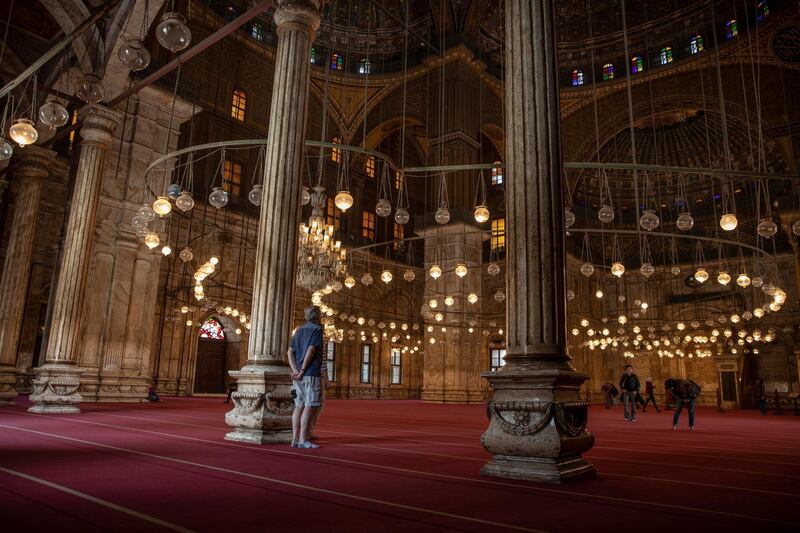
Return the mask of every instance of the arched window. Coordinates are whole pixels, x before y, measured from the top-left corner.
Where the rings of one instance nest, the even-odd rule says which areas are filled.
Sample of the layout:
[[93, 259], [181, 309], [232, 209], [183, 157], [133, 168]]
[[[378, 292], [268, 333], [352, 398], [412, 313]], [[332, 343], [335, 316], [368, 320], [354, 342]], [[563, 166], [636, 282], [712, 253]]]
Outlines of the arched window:
[[366, 159], [365, 168], [365, 172], [369, 177], [374, 178], [375, 176], [376, 164], [374, 156], [370, 156]]
[[765, 20], [769, 15], [769, 5], [768, 0], [758, 0], [756, 7], [756, 18], [758, 22]]
[[490, 240], [491, 250], [495, 252], [505, 251], [505, 218], [496, 218], [491, 221], [491, 231]]
[[665, 47], [660, 50], [659, 58], [662, 65], [665, 65], [669, 63], [673, 62], [673, 55], [671, 47]]
[[690, 50], [692, 54], [698, 54], [704, 50], [704, 43], [702, 35], [696, 35], [691, 39], [690, 46]]
[[225, 334], [222, 325], [213, 317], [207, 318], [199, 328], [199, 337], [204, 339], [219, 340], [225, 341]]
[[[341, 149], [335, 147], [331, 149], [331, 160], [334, 162], [341, 162]], [[341, 144], [341, 140], [338, 136], [334, 136], [331, 142], [334, 144]]]
[[232, 96], [231, 116], [239, 121], [243, 122], [245, 117], [246, 101], [246, 94], [244, 90], [240, 89], [234, 89]]
[[339, 71], [343, 70], [343, 59], [342, 55], [337, 53], [333, 53], [331, 57], [331, 61], [330, 66], [331, 70], [339, 70]]
[[614, 65], [610, 63], [603, 65], [603, 80], [606, 81], [614, 79]]
[[241, 193], [242, 173], [242, 165], [230, 159], [225, 159], [223, 167], [223, 174], [224, 180], [223, 185], [223, 189], [231, 195], [238, 197]]
[[503, 185], [504, 178], [503, 174], [503, 170], [501, 166], [501, 161], [494, 161], [493, 165], [497, 165], [491, 169], [491, 184], [494, 186], [498, 186]]
[[736, 19], [732, 19], [727, 21], [725, 26], [726, 28], [726, 37], [729, 41], [738, 35], [738, 27]]
[[643, 58], [640, 56], [635, 56], [631, 58], [631, 73], [640, 73], [644, 71], [644, 67]]
[[359, 63], [359, 68], [358, 70], [359, 74], [369, 74], [371, 70], [371, 65], [370, 60], [366, 58], [362, 58]]
[[264, 29], [263, 25], [259, 22], [254, 22], [251, 28], [251, 37], [256, 40], [263, 41], [264, 37]]
[[579, 86], [584, 84], [584, 75], [582, 69], [576, 69], [572, 71], [572, 86]]
[[316, 64], [317, 60], [317, 53], [316, 48], [312, 47], [310, 51], [310, 63], [315, 64]]

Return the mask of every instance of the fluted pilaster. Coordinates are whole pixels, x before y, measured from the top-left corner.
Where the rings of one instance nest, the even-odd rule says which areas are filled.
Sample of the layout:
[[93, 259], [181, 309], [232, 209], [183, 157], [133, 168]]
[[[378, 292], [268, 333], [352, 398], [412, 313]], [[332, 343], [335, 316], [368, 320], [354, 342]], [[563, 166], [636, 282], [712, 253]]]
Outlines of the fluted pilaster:
[[57, 275], [51, 320], [46, 337], [45, 365], [36, 371], [37, 377], [33, 383], [34, 391], [30, 399], [36, 404], [30, 410], [34, 412], [75, 412], [79, 410], [73, 405], [82, 399], [77, 391], [79, 385], [76, 365], [86, 283], [106, 153], [111, 145], [114, 131], [120, 122], [121, 116], [117, 111], [98, 105], [90, 105], [81, 110], [81, 149], [60, 262]]
[[575, 372], [566, 353], [566, 328], [565, 267], [557, 51], [554, 0], [505, 0], [506, 60], [505, 110], [508, 127], [508, 148], [504, 165], [507, 178], [507, 347], [506, 366], [497, 372], [484, 374], [492, 385], [493, 394], [489, 404], [490, 424], [482, 439], [483, 445], [494, 457], [481, 470], [486, 475], [557, 483], [594, 475], [594, 468], [579, 455], [593, 446], [594, 437], [586, 431], [587, 404], [579, 399], [579, 388], [588, 377]]
[[36, 233], [39, 205], [43, 183], [49, 175], [49, 170], [56, 153], [33, 145], [16, 152], [12, 170], [14, 180], [19, 182], [19, 188], [16, 199], [11, 231], [0, 286], [0, 364], [0, 405], [11, 403], [16, 396], [16, 368], [19, 338], [23, 319], [31, 265], [31, 260]]
[[324, 0], [277, 0], [275, 15], [278, 39], [269, 127], [267, 139], [263, 195], [258, 234], [254, 278], [252, 313], [247, 365], [240, 371], [230, 373], [237, 381], [239, 390], [232, 395], [236, 407], [226, 415], [226, 423], [235, 429], [224, 437], [231, 440], [259, 443], [288, 441], [291, 437], [291, 415], [293, 402], [289, 394], [291, 384], [286, 359], [292, 320], [296, 274], [296, 253], [299, 217], [299, 198], [308, 102], [310, 48], [320, 21], [320, 11]]

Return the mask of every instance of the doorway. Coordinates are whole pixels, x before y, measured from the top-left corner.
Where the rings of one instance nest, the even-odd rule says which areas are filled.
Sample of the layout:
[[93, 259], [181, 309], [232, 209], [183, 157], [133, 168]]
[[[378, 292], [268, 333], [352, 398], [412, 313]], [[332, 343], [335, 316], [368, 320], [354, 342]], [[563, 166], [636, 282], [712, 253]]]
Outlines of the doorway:
[[221, 394], [227, 392], [227, 372], [230, 368], [229, 361], [232, 351], [238, 359], [239, 338], [235, 331], [226, 327], [226, 320], [220, 317], [212, 316], [206, 319], [199, 328], [193, 392], [197, 394]]

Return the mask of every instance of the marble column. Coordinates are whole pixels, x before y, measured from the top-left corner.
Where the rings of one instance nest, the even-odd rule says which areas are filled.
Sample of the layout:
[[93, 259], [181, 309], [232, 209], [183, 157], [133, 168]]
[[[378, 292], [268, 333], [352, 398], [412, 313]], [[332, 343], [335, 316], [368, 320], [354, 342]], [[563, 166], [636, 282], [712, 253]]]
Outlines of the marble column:
[[16, 197], [14, 212], [9, 241], [0, 283], [0, 368], [0, 405], [11, 405], [17, 395], [16, 386], [16, 369], [19, 339], [24, 315], [31, 263], [39, 211], [39, 206], [43, 183], [49, 175], [49, 169], [56, 154], [52, 151], [35, 146], [30, 146], [16, 151], [14, 165], [12, 169], [14, 180], [19, 182], [19, 189]]
[[78, 391], [80, 384], [80, 370], [77, 364], [78, 355], [77, 350], [83, 318], [83, 308], [87, 276], [95, 230], [95, 224], [106, 154], [113, 140], [113, 133], [121, 119], [120, 112], [98, 105], [90, 105], [80, 111], [81, 127], [80, 131], [81, 141], [80, 154], [62, 251], [58, 268], [50, 321], [46, 335], [45, 364], [35, 370], [31, 400], [34, 404], [28, 411], [39, 413], [75, 413], [80, 411], [75, 405], [83, 400]]
[[293, 408], [287, 353], [293, 318], [294, 288], [296, 281], [296, 250], [300, 209], [299, 202], [308, 101], [310, 48], [320, 22], [320, 12], [324, 0], [279, 0], [274, 3], [278, 38], [269, 127], [267, 138], [263, 198], [260, 214], [255, 266], [250, 333], [247, 364], [239, 371], [233, 371], [229, 374], [238, 381], [238, 391], [232, 395], [235, 406], [225, 417], [226, 423], [235, 429], [224, 436], [229, 440], [258, 443], [291, 441], [291, 415]]
[[580, 397], [579, 387], [589, 376], [576, 373], [567, 354], [564, 238], [561, 147], [555, 13], [554, 0], [505, 0], [506, 55], [505, 106], [508, 140], [505, 167], [507, 179], [507, 363], [501, 370], [484, 374], [494, 390], [488, 406], [489, 426], [482, 438], [483, 446], [494, 456], [480, 471], [486, 475], [554, 483], [594, 476], [594, 467], [582, 458], [581, 453], [591, 448], [595, 439], [586, 429], [588, 406]]

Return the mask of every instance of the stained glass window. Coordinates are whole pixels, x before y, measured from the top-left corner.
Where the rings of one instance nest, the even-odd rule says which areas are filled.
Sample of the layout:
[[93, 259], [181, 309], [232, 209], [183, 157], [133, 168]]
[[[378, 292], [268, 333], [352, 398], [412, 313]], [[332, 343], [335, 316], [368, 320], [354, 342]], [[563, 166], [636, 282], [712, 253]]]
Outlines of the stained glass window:
[[660, 50], [659, 58], [662, 65], [665, 65], [669, 63], [673, 62], [673, 55], [671, 47], [665, 47]]
[[317, 54], [316, 48], [312, 47], [310, 53], [310, 63], [315, 64], [316, 64]]
[[704, 50], [704, 43], [702, 35], [697, 35], [692, 38], [690, 45], [690, 50], [692, 54], [697, 54]]
[[331, 57], [331, 61], [330, 66], [331, 70], [339, 70], [339, 71], [343, 70], [343, 59], [342, 55], [337, 53], [333, 53]]
[[738, 35], [738, 27], [736, 19], [732, 19], [726, 22], [726, 37], [729, 41]]
[[210, 317], [199, 327], [199, 336], [204, 339], [221, 340], [225, 340], [225, 334], [222, 326], [214, 317]]
[[371, 70], [371, 65], [370, 60], [366, 58], [362, 58], [359, 63], [359, 74], [369, 74]]
[[264, 28], [262, 24], [257, 22], [252, 25], [251, 32], [251, 37], [259, 41], [262, 41], [264, 37]]
[[631, 73], [640, 73], [644, 71], [644, 67], [643, 58], [640, 56], [634, 56], [631, 60]]
[[603, 65], [603, 80], [606, 81], [614, 79], [614, 65], [610, 63]]
[[231, 116], [239, 121], [243, 122], [245, 118], [246, 100], [247, 97], [245, 91], [241, 89], [235, 89], [233, 92], [232, 97]]
[[493, 164], [498, 166], [493, 167], [491, 171], [491, 184], [495, 186], [503, 185], [504, 178], [503, 174], [503, 170], [501, 166], [501, 161], [495, 161]]
[[572, 71], [572, 86], [579, 86], [584, 84], [584, 75], [582, 69], [576, 69]]
[[765, 20], [769, 15], [769, 5], [768, 0], [758, 0], [756, 8], [756, 17], [758, 22]]

